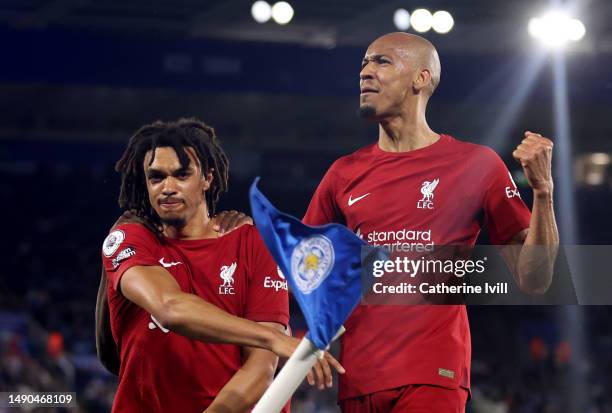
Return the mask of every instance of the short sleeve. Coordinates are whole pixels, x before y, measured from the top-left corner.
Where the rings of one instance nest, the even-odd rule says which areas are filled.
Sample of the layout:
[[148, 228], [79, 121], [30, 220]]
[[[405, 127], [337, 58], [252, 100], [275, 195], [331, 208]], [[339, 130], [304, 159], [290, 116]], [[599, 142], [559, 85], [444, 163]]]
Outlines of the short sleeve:
[[308, 225], [322, 225], [330, 223], [340, 223], [344, 224], [345, 220], [335, 200], [336, 191], [334, 189], [336, 184], [337, 176], [335, 172], [336, 162], [329, 169], [321, 181], [311, 200], [306, 213], [302, 221]]
[[158, 241], [154, 234], [143, 226], [138, 224], [124, 224], [116, 227], [112, 230], [103, 242], [102, 251], [103, 266], [106, 272], [111, 285], [116, 291], [121, 277], [127, 269], [139, 265], [150, 266], [159, 264], [155, 254], [158, 245]]
[[249, 268], [249, 282], [245, 318], [258, 322], [276, 322], [288, 327], [289, 321], [289, 307], [288, 284], [284, 276], [278, 268], [276, 264], [255, 227], [249, 227], [249, 249], [252, 253]]
[[488, 175], [488, 183], [484, 201], [484, 222], [489, 234], [491, 244], [496, 245], [503, 245], [507, 243], [518, 233], [522, 230], [528, 228], [530, 224], [531, 213], [521, 198], [520, 194], [509, 171], [499, 156], [494, 152], [490, 150], [490, 169]]

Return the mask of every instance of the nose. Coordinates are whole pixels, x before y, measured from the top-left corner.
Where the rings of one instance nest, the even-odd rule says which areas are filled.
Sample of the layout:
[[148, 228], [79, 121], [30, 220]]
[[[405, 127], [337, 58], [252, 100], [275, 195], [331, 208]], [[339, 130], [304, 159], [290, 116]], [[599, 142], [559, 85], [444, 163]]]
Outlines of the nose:
[[173, 177], [169, 176], [164, 180], [162, 190], [162, 194], [165, 196], [169, 196], [173, 195], [177, 193], [175, 180]]
[[373, 66], [368, 63], [361, 69], [359, 76], [360, 80], [360, 81], [369, 80], [373, 79]]

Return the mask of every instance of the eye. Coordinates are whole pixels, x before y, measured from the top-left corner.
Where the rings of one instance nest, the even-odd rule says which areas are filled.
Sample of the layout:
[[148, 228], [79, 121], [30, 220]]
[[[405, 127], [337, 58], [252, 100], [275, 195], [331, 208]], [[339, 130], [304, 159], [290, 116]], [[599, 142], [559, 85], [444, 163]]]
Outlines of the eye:
[[153, 183], [153, 184], [161, 182], [163, 178], [161, 176], [157, 175], [150, 175], [148, 178], [149, 182]]
[[180, 171], [177, 173], [177, 177], [180, 179], [185, 179], [189, 177], [190, 176], [190, 172], [188, 171]]

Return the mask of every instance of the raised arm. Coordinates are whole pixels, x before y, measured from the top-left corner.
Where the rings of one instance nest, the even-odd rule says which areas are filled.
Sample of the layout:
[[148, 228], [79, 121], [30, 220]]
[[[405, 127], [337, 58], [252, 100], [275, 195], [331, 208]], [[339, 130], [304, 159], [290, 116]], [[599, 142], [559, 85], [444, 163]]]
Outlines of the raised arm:
[[522, 291], [532, 294], [544, 294], [551, 285], [555, 261], [559, 245], [559, 236], [554, 213], [553, 202], [553, 183], [551, 169], [553, 143], [539, 134], [525, 132], [525, 138], [513, 153], [514, 157], [522, 166], [529, 184], [533, 191], [533, 205], [529, 228], [518, 233], [510, 241], [508, 245], [502, 248], [502, 253]]

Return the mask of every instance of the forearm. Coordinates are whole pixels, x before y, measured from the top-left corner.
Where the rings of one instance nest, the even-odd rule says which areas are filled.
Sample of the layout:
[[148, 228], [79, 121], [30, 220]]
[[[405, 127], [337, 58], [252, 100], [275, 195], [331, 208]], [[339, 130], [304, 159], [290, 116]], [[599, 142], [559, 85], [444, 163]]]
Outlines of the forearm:
[[545, 293], [552, 281], [553, 271], [559, 244], [559, 236], [554, 213], [552, 191], [540, 192], [534, 190], [534, 199], [529, 230], [519, 254], [517, 264], [517, 273], [520, 286], [523, 291], [533, 294], [540, 294]]
[[[271, 364], [267, 362], [259, 363], [253, 360], [248, 360], [234, 375], [230, 381], [229, 380], [206, 411], [206, 413], [240, 413], [249, 411], [261, 397], [272, 381], [276, 362]], [[270, 356], [276, 358], [271, 352]]]
[[194, 295], [185, 293], [177, 293], [165, 300], [160, 321], [167, 328], [179, 334], [198, 340], [215, 343], [224, 343], [255, 347], [269, 350], [273, 350], [273, 343], [280, 333], [252, 321], [232, 315]]
[[[206, 413], [239, 413], [249, 411], [261, 397], [271, 383], [278, 363], [278, 359], [275, 354], [265, 350], [249, 347], [244, 347], [245, 360], [242, 366], [226, 384], [206, 411]], [[270, 322], [263, 322], [260, 324], [268, 326], [284, 334], [286, 333], [285, 327], [279, 324]]]

